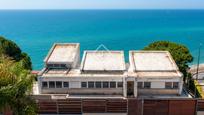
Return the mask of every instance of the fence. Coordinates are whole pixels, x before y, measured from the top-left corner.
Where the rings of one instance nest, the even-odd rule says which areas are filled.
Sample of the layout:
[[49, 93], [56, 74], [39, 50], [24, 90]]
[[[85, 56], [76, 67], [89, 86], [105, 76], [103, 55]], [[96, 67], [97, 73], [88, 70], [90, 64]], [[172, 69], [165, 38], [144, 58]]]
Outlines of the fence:
[[204, 113], [204, 100], [186, 99], [139, 99], [133, 98], [131, 99], [80, 99], [48, 100], [37, 100], [37, 102], [39, 109], [39, 114], [74, 114], [95, 113], [125, 113], [129, 115], [194, 115], [198, 114], [199, 115], [203, 115]]

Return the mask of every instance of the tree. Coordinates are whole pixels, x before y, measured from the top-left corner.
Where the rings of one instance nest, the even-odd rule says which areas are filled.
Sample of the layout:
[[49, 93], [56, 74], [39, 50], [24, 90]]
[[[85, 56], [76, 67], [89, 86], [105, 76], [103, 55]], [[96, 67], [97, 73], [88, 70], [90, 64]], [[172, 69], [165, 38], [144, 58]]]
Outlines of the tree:
[[34, 78], [30, 73], [30, 71], [25, 69], [20, 62], [16, 62], [7, 58], [5, 58], [4, 56], [0, 58], [0, 110], [7, 107], [11, 108], [12, 112], [16, 114], [17, 115], [30, 115], [35, 114], [36, 108], [35, 102], [34, 101], [29, 95], [32, 88], [33, 78]]
[[34, 78], [35, 77], [30, 74], [31, 73], [32, 65], [30, 57], [25, 53], [21, 51], [21, 50], [17, 45], [17, 44], [11, 41], [4, 38], [5, 37], [0, 37], [0, 110], [4, 109], [5, 108], [10, 108], [15, 115], [32, 115], [36, 113], [36, 106], [34, 101], [29, 94], [30, 94], [31, 91]]
[[5, 39], [5, 38], [0, 36], [0, 55], [5, 55], [11, 58], [16, 61], [21, 61], [22, 63], [23, 66], [24, 64], [24, 68], [27, 69], [31, 70], [32, 69], [32, 65], [30, 57], [25, 53], [21, 51], [21, 50], [17, 44], [10, 40]]
[[184, 81], [186, 77], [188, 73], [187, 74], [187, 69], [189, 69], [188, 63], [192, 62], [193, 61], [193, 57], [190, 52], [188, 48], [185, 46], [181, 44], [173, 43], [175, 42], [163, 41], [158, 41], [154, 42], [145, 47], [144, 50], [162, 50], [169, 51], [176, 63], [179, 68], [179, 70], [183, 73], [184, 77]]

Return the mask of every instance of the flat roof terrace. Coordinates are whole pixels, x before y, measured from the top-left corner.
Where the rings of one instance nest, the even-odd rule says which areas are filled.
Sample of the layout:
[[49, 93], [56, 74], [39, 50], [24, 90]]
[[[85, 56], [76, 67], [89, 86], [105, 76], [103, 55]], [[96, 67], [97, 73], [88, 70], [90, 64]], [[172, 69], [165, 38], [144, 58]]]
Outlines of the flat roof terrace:
[[130, 61], [133, 66], [133, 69], [136, 71], [154, 71], [152, 72], [158, 71], [162, 72], [163, 71], [177, 71], [178, 69], [178, 68], [172, 57], [168, 51], [130, 51]]
[[91, 72], [96, 71], [106, 71], [110, 72], [119, 71], [125, 71], [126, 69], [124, 57], [124, 52], [122, 51], [85, 51], [83, 57], [81, 65], [81, 70], [83, 71], [87, 71]]
[[44, 60], [44, 62], [49, 63], [55, 63], [53, 64], [57, 63], [55, 64], [62, 63], [71, 63], [73, 62], [76, 55], [77, 51], [79, 48], [79, 43], [57, 43], [53, 45], [48, 54]]
[[161, 78], [167, 78], [182, 77], [182, 74], [179, 70], [175, 62], [172, 57], [168, 51], [130, 51], [129, 54], [130, 64], [133, 71], [134, 72], [129, 72], [128, 75], [132, 76], [136, 76], [146, 78], [144, 77], [151, 78], [156, 78], [154, 77]]

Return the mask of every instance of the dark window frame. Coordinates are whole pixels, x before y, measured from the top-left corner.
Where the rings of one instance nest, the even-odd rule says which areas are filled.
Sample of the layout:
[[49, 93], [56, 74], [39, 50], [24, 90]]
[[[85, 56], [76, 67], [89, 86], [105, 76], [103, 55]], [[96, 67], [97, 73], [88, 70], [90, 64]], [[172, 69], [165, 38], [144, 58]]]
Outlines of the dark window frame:
[[165, 89], [172, 89], [172, 82], [165, 82]]
[[141, 88], [145, 87], [143, 86], [143, 82], [138, 82], [137, 84], [137, 88], [143, 89]]
[[93, 81], [89, 81], [88, 84], [88, 88], [95, 88], [95, 83]]
[[110, 88], [116, 88], [116, 82], [115, 81], [111, 81], [110, 84]]
[[117, 82], [117, 88], [123, 88], [123, 82]]
[[[43, 81], [42, 84], [42, 88], [48, 88], [48, 82], [47, 81]], [[46, 83], [46, 86], [44, 86], [45, 84], [43, 83]]]
[[144, 89], [150, 89], [151, 87], [151, 82], [144, 82]]
[[[55, 81], [49, 81], [49, 88], [57, 88], [56, 87], [56, 85]], [[53, 83], [55, 84], [53, 84], [54, 86], [54, 87], [50, 84]]]
[[[81, 82], [81, 88], [87, 88], [88, 84], [87, 86], [87, 82]], [[84, 85], [86, 86], [83, 86]]]
[[109, 82], [107, 81], [103, 81], [102, 84], [102, 88], [109, 88], [110, 86]]
[[[63, 88], [69, 88], [69, 82], [63, 82]], [[67, 83], [66, 87], [65, 84], [65, 83]]]
[[56, 81], [56, 88], [62, 88], [62, 81]]
[[178, 89], [179, 87], [179, 82], [174, 82], [171, 84], [173, 84], [172, 88], [174, 89]]
[[98, 81], [96, 82], [95, 83], [95, 88], [102, 88], [102, 82]]

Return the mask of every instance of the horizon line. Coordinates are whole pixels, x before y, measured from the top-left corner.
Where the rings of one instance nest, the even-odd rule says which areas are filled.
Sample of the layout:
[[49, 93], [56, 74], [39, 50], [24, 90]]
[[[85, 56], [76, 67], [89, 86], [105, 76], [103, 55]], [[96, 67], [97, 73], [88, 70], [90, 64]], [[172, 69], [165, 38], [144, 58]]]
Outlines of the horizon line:
[[81, 8], [77, 9], [78, 8], [74, 9], [76, 8], [70, 9], [67, 8], [63, 9], [56, 8], [50, 9], [52, 8], [48, 9], [50, 8], [46, 9], [41, 8], [43, 9], [31, 9], [33, 8], [29, 9], [23, 9], [19, 8], [17, 9], [0, 9], [1, 10], [204, 10], [204, 8], [92, 8], [88, 9], [90, 8], [79, 9]]

